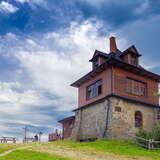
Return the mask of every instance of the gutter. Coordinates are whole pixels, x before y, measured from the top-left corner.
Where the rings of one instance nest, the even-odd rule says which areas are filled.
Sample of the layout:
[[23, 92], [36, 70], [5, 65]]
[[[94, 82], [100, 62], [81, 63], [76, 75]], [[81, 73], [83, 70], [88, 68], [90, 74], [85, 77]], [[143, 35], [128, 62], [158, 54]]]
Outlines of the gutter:
[[110, 98], [109, 100], [108, 98], [108, 102], [106, 106], [107, 110], [106, 115], [106, 123], [103, 135], [103, 138], [105, 138], [106, 133], [107, 133], [109, 121], [109, 112], [111, 107], [110, 103], [111, 104]]

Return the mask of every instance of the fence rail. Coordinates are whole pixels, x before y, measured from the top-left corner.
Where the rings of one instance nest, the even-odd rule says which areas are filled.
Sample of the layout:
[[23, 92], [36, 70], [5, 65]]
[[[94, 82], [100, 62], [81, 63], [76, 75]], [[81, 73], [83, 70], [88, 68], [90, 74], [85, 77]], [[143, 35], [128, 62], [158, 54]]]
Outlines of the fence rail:
[[153, 149], [157, 150], [160, 149], [160, 141], [156, 141], [153, 139], [146, 139], [141, 137], [133, 136], [136, 142], [136, 144], [147, 149]]

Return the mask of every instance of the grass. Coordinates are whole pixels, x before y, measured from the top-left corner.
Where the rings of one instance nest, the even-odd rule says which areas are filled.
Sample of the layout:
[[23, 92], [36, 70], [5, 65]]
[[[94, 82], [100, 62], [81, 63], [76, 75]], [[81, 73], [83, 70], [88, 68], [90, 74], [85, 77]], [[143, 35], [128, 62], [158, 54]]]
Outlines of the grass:
[[65, 147], [63, 148], [68, 147], [77, 150], [77, 149], [84, 150], [88, 149], [89, 150], [93, 150], [97, 152], [103, 152], [103, 153], [107, 152], [120, 155], [133, 156], [133, 157], [138, 156], [148, 157], [152, 159], [160, 159], [160, 150], [148, 150], [140, 147], [136, 145], [133, 141], [121, 140], [97, 140], [99, 141], [91, 142], [83, 142], [83, 143], [71, 141], [59, 141], [48, 144], [49, 145], [58, 146]]
[[11, 149], [13, 149], [21, 146], [21, 144], [0, 144], [0, 153], [2, 153]]
[[0, 157], [0, 160], [70, 160], [69, 158], [65, 158], [60, 156], [52, 155], [50, 155], [46, 153], [42, 153], [34, 151], [26, 150], [18, 150], [14, 151], [11, 153], [3, 157]]
[[[32, 146], [31, 147], [31, 148], [21, 150], [17, 150], [9, 154], [4, 157], [0, 157], [0, 160], [72, 160], [82, 160], [91, 160], [93, 159], [97, 160], [102, 159], [98, 157], [103, 157], [104, 160], [121, 158], [123, 160], [123, 157], [128, 160], [136, 159], [140, 159], [147, 160], [147, 159], [154, 160], [160, 160], [160, 150], [148, 150], [140, 147], [136, 145], [133, 141], [119, 140], [98, 140], [94, 142], [77, 142], [71, 141], [67, 140], [69, 141], [59, 141], [48, 143], [40, 143], [28, 144]], [[0, 151], [5, 150], [9, 148], [18, 147], [10, 144], [8, 146], [4, 144], [4, 149]], [[81, 156], [77, 158], [77, 154]], [[0, 147], [1, 148], [2, 147], [3, 148], [3, 143]], [[128, 159], [126, 158], [129, 157]]]

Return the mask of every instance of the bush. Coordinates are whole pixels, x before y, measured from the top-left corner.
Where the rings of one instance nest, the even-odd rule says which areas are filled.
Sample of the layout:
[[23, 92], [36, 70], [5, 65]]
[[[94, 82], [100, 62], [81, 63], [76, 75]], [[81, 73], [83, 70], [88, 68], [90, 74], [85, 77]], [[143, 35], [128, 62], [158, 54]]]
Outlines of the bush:
[[[151, 132], [148, 132], [143, 129], [139, 129], [138, 133], [135, 135], [138, 137], [143, 138], [147, 140], [152, 139], [155, 141], [160, 141], [160, 124], [157, 124], [152, 130]], [[146, 141], [142, 139], [136, 138], [138, 139], [136, 139], [138, 143], [139, 143], [143, 146], [148, 146], [148, 141]], [[155, 143], [154, 141], [153, 146], [155, 148], [160, 148], [160, 143]]]
[[153, 137], [151, 138], [157, 141], [160, 141], [160, 124], [157, 124], [153, 129], [151, 133], [152, 133], [151, 137]]
[[136, 136], [139, 137], [149, 140], [150, 139], [152, 139], [152, 133], [150, 132], [148, 132], [141, 128], [140, 130], [139, 128], [138, 134], [137, 132]]

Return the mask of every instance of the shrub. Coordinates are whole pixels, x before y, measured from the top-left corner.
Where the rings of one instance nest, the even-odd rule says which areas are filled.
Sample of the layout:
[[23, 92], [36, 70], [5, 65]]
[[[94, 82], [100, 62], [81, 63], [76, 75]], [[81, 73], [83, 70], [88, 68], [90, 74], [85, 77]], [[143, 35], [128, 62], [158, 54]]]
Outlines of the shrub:
[[[155, 141], [160, 141], [160, 124], [157, 124], [152, 130], [151, 132], [148, 132], [143, 129], [139, 129], [138, 133], [136, 135], [137, 137], [141, 137], [136, 139], [138, 143], [142, 145], [142, 146], [146, 146], [147, 148], [148, 144], [148, 141], [146, 141], [142, 139], [139, 138], [143, 138], [147, 140], [152, 139]], [[155, 142], [152, 144], [154, 148], [160, 148], [160, 143], [155, 143]]]
[[157, 140], [155, 141], [160, 141], [160, 124], [157, 124], [153, 129], [151, 133], [152, 135], [151, 134], [152, 139]]
[[139, 129], [138, 133], [136, 135], [137, 137], [141, 137], [142, 138], [147, 139], [147, 140], [152, 138], [152, 133], [150, 132], [148, 132], [141, 128], [142, 129]]

